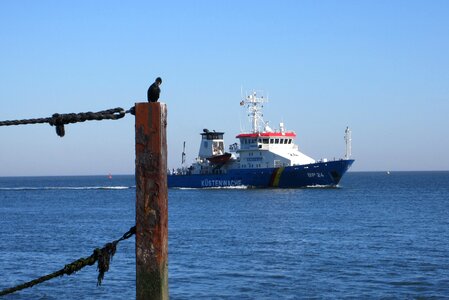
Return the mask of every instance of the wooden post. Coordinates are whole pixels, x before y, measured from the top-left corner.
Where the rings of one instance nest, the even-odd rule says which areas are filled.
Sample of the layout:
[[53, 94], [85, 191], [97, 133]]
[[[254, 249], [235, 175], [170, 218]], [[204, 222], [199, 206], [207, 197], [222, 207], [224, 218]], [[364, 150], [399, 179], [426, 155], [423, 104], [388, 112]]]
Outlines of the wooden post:
[[168, 299], [169, 295], [168, 290], [168, 204], [167, 181], [167, 147], [166, 138], [167, 112], [165, 103], [136, 103], [135, 108], [136, 172], [136, 294], [136, 299]]

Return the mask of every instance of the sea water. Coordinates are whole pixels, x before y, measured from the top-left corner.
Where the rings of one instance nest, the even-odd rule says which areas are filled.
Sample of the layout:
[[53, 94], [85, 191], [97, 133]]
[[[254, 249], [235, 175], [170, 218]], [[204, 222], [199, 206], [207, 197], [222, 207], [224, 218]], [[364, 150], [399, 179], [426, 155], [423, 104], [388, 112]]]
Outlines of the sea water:
[[[346, 174], [338, 188], [276, 189], [169, 189], [169, 291], [171, 299], [246, 299], [419, 298], [449, 298], [449, 172], [395, 172], [387, 173], [351, 172]], [[121, 237], [135, 222], [135, 182], [133, 176], [89, 176], [85, 177], [28, 177], [0, 178], [0, 290], [52, 273], [78, 258], [90, 256], [94, 248]], [[4, 299], [135, 299], [135, 258], [134, 237], [120, 243], [101, 286], [96, 285], [97, 275], [96, 266], [89, 266], [70, 276], [60, 277], [10, 295]]]

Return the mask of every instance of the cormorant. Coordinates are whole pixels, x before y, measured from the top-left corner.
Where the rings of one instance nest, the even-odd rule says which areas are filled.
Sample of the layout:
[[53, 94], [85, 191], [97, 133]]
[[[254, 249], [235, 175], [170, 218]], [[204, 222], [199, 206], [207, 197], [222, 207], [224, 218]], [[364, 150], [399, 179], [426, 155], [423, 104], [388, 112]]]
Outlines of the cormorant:
[[149, 88], [147, 92], [147, 98], [148, 102], [157, 102], [159, 98], [160, 94], [160, 86], [162, 82], [162, 79], [159, 77], [157, 77], [155, 81]]

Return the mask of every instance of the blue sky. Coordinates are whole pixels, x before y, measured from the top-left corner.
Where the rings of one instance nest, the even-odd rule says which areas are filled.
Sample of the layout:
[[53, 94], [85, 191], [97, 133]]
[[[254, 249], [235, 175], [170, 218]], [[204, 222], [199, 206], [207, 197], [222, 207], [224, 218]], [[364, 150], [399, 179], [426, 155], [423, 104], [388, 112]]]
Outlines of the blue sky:
[[[265, 107], [264, 116], [274, 128], [281, 121], [297, 133], [297, 142], [303, 152], [315, 158], [343, 157], [344, 153], [344, 128], [350, 126], [353, 133], [353, 171], [418, 170], [449, 170], [449, 1], [82, 1], [0, 1], [0, 120], [50, 116], [54, 113], [94, 111], [117, 107], [130, 108], [135, 102], [146, 101], [146, 89], [158, 75], [163, 78], [161, 101], [168, 104], [168, 130], [169, 164], [171, 168], [180, 164], [183, 140], [187, 145], [187, 160], [192, 161], [197, 154], [202, 128], [225, 131], [225, 141], [229, 146], [242, 128], [250, 128], [240, 104], [241, 91], [264, 90], [271, 100]], [[88, 122], [66, 126], [66, 136], [60, 139], [49, 125], [0, 127], [0, 176], [45, 175], [134, 174], [134, 119], [128, 116], [118, 121]]]

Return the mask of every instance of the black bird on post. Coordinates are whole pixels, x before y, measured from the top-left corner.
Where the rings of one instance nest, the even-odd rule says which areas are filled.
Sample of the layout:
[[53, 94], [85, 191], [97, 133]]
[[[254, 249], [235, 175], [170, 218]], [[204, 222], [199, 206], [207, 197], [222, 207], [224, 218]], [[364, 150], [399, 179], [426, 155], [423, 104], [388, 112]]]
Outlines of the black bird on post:
[[155, 81], [149, 88], [147, 92], [147, 98], [148, 102], [157, 102], [159, 98], [160, 94], [160, 87], [159, 87], [162, 83], [162, 79], [159, 77], [157, 77]]

